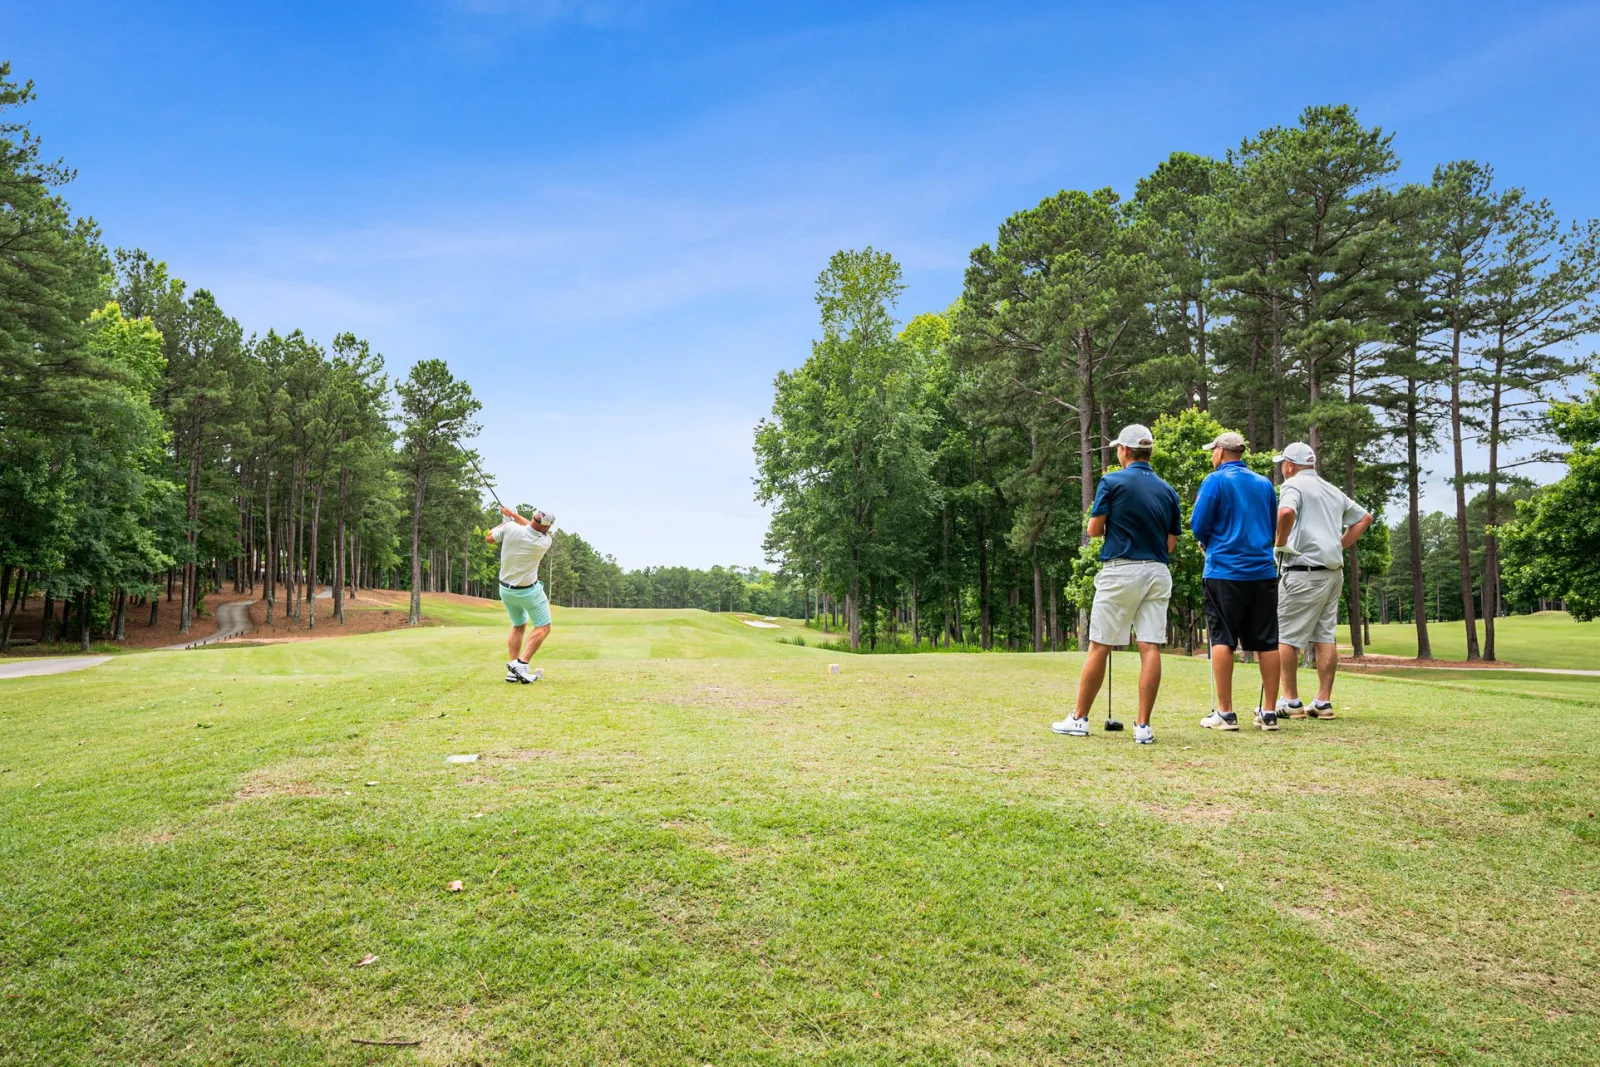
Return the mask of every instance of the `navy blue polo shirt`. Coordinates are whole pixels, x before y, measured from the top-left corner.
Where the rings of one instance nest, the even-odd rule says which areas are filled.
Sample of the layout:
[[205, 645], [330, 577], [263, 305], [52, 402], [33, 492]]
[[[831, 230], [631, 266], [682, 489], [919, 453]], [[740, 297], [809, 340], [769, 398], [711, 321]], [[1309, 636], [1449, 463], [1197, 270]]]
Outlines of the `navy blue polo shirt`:
[[1278, 505], [1276, 492], [1268, 479], [1249, 470], [1242, 461], [1227, 461], [1202, 481], [1191, 515], [1191, 528], [1206, 554], [1203, 577], [1238, 581], [1272, 580], [1277, 577], [1273, 551]]
[[1108, 516], [1101, 557], [1102, 561], [1118, 559], [1169, 562], [1167, 539], [1181, 532], [1181, 514], [1178, 494], [1155, 473], [1147, 461], [1135, 461], [1125, 468], [1105, 475], [1100, 481], [1090, 513], [1092, 517]]

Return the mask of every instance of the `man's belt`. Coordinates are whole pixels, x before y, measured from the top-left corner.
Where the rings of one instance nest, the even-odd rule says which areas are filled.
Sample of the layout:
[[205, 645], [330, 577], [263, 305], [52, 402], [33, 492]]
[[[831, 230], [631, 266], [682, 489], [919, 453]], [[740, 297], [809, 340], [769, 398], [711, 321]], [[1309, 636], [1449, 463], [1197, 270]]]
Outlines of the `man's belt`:
[[539, 583], [537, 581], [523, 585], [512, 585], [503, 581], [499, 583], [501, 587], [516, 590], [531, 588]]
[[1292, 565], [1282, 568], [1286, 571], [1303, 572], [1322, 572], [1336, 569], [1325, 566], [1301, 565]]

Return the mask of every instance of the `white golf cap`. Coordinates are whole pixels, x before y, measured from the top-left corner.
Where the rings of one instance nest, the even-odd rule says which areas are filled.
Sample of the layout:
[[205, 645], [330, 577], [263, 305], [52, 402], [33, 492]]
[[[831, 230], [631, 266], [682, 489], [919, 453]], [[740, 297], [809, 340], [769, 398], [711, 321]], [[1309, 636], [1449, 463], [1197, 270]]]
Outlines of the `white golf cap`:
[[1232, 453], [1241, 453], [1246, 450], [1247, 444], [1243, 436], [1237, 432], [1225, 431], [1218, 434], [1212, 442], [1205, 446], [1208, 449], [1220, 449]]
[[1117, 445], [1130, 449], [1148, 449], [1153, 447], [1153, 436], [1151, 430], [1146, 426], [1139, 424], [1129, 424], [1122, 429], [1115, 441]]
[[1284, 447], [1281, 453], [1273, 456], [1273, 462], [1278, 463], [1286, 460], [1300, 466], [1313, 466], [1316, 461], [1315, 453], [1309, 444], [1302, 442], [1294, 442]]
[[554, 524], [555, 518], [553, 514], [540, 510], [536, 510], [531, 517], [530, 521], [537, 525], [549, 526]]

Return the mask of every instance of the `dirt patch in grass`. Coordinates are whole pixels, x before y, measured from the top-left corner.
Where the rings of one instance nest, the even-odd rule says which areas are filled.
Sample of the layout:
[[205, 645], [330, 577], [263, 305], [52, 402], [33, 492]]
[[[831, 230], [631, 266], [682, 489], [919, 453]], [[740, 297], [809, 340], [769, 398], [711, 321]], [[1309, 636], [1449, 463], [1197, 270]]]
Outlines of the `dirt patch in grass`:
[[1515, 668], [1521, 665], [1509, 661], [1497, 660], [1490, 663], [1483, 661], [1454, 661], [1437, 659], [1421, 660], [1414, 657], [1404, 657], [1369, 653], [1359, 659], [1342, 653], [1339, 659], [1339, 667], [1356, 670], [1396, 668], [1405, 667], [1450, 669], [1469, 668], [1475, 669], [1496, 668]]
[[488, 753], [484, 758], [489, 761], [506, 763], [529, 762], [558, 758], [564, 754], [556, 750], [548, 749], [522, 749], [504, 753]]
[[1248, 810], [1225, 805], [1198, 801], [1179, 807], [1157, 803], [1148, 803], [1141, 806], [1156, 817], [1165, 821], [1191, 825], [1223, 825], [1231, 823], [1239, 818], [1253, 813]]
[[230, 803], [275, 799], [281, 797], [320, 797], [330, 795], [330, 791], [316, 785], [308, 779], [307, 768], [301, 765], [262, 767], [244, 775]]
[[[266, 643], [339, 637], [367, 633], [392, 631], [408, 627], [408, 611], [404, 608], [386, 608], [370, 603], [348, 602], [345, 621], [342, 625], [333, 614], [331, 600], [318, 601], [316, 629], [309, 628], [309, 618], [293, 619], [285, 617], [283, 602], [275, 607], [273, 625], [266, 625], [266, 604], [258, 601], [249, 607], [252, 629], [240, 637], [243, 642]], [[434, 625], [433, 621], [424, 616], [422, 625]]]

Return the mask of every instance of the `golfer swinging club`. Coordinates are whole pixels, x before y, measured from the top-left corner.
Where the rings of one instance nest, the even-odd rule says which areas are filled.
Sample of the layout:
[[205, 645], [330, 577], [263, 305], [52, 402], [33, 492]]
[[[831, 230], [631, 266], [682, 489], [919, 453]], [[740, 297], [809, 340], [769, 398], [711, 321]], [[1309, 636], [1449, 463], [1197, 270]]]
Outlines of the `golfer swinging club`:
[[1074, 736], [1089, 735], [1089, 714], [1103, 682], [1111, 646], [1126, 644], [1130, 628], [1136, 630], [1140, 664], [1138, 709], [1133, 740], [1141, 745], [1154, 743], [1150, 718], [1161, 681], [1160, 649], [1165, 640], [1172, 581], [1168, 563], [1182, 526], [1179, 496], [1150, 466], [1154, 438], [1148, 427], [1133, 423], [1122, 430], [1116, 441], [1118, 459], [1123, 469], [1106, 474], [1099, 483], [1088, 523], [1090, 537], [1103, 536], [1102, 569], [1096, 577], [1087, 654], [1078, 683], [1074, 715], [1051, 725], [1054, 732]]
[[501, 545], [499, 576], [500, 597], [507, 610], [511, 624], [508, 640], [509, 660], [505, 678], [508, 683], [530, 684], [542, 678], [542, 669], [529, 671], [529, 660], [550, 633], [552, 620], [548, 598], [538, 578], [538, 566], [553, 542], [550, 532], [555, 516], [536, 510], [530, 520], [502, 505], [501, 510], [507, 521], [486, 532], [486, 543]]
[[1191, 528], [1204, 553], [1203, 598], [1217, 704], [1200, 724], [1207, 729], [1236, 732], [1239, 723], [1233, 707], [1234, 652], [1240, 647], [1257, 655], [1262, 681], [1262, 699], [1254, 714], [1254, 726], [1267, 732], [1279, 729], [1275, 712], [1279, 682], [1279, 593], [1273, 546], [1277, 517], [1277, 498], [1270, 480], [1249, 470], [1242, 459], [1247, 445], [1241, 434], [1227, 430], [1209, 444], [1214, 472], [1202, 481], [1192, 511]]
[[[1337, 667], [1336, 623], [1343, 582], [1344, 550], [1351, 548], [1373, 522], [1373, 515], [1317, 473], [1315, 452], [1308, 443], [1289, 443], [1273, 461], [1281, 463], [1284, 477], [1279, 500], [1276, 543], [1284, 551], [1279, 601], [1280, 670], [1283, 696], [1277, 710], [1293, 719], [1334, 717], [1331, 695]], [[1309, 644], [1314, 646], [1319, 693], [1308, 710], [1298, 697], [1297, 656]]]

